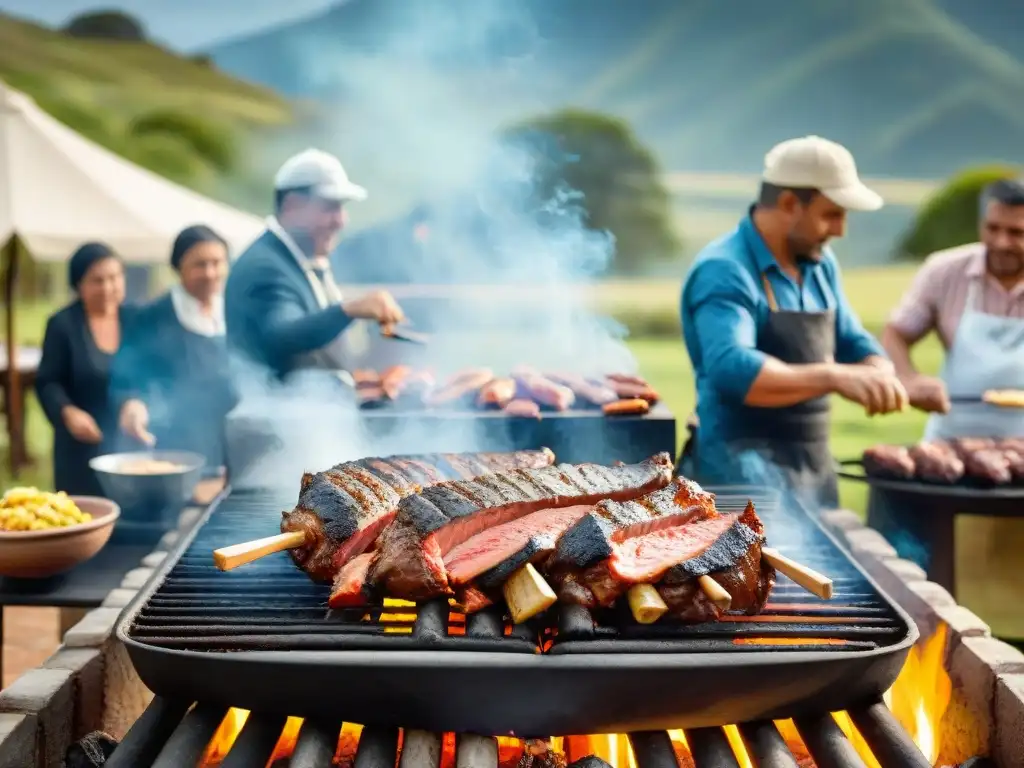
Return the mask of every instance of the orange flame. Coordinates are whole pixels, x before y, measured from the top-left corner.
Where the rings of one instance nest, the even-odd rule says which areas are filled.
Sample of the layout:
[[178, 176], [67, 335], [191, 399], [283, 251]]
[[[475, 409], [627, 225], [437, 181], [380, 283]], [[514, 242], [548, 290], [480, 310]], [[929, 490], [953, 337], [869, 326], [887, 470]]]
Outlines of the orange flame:
[[[952, 684], [944, 666], [947, 627], [941, 624], [936, 633], [913, 648], [895, 683], [884, 696], [884, 701], [930, 762], [934, 764], [939, 757], [941, 721], [951, 700]], [[616, 768], [638, 768], [628, 736], [620, 734], [554, 737], [550, 745], [570, 762], [594, 754]], [[215, 733], [199, 766], [203, 768], [218, 768], [245, 724], [249, 711], [231, 708]], [[833, 713], [836, 721], [868, 768], [882, 768], [846, 712]], [[302, 723], [300, 718], [290, 717], [287, 721], [269, 763], [290, 756], [298, 739]], [[813, 765], [792, 720], [775, 721], [779, 731], [801, 765]], [[341, 765], [352, 760], [362, 727], [346, 723], [340, 730], [336, 759]], [[741, 768], [755, 768], [738, 729], [731, 724], [723, 729]], [[524, 743], [516, 738], [500, 737], [498, 741], [500, 766], [514, 765], [523, 753]], [[684, 731], [672, 729], [669, 733], [682, 768], [693, 766]], [[446, 733], [443, 744], [442, 768], [454, 766], [455, 738]]]

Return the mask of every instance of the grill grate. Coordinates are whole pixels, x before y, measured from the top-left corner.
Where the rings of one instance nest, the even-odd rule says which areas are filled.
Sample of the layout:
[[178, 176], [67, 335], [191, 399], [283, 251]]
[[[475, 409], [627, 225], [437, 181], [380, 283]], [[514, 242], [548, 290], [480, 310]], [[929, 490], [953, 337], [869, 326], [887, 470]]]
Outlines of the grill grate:
[[371, 609], [326, 610], [329, 587], [313, 583], [295, 567], [286, 553], [279, 553], [225, 574], [214, 567], [211, 554], [214, 549], [276, 530], [281, 510], [290, 504], [284, 496], [264, 491], [232, 492], [207, 513], [207, 517], [162, 583], [134, 617], [129, 636], [148, 645], [170, 649], [210, 651], [290, 649], [295, 650], [409, 650], [427, 647], [436, 650], [567, 654], [577, 652], [607, 653], [746, 652], [758, 650], [831, 652], [868, 651], [904, 641], [907, 630], [897, 614], [838, 547], [800, 508], [782, 503], [781, 495], [758, 489], [714, 489], [721, 511], [740, 511], [751, 497], [765, 524], [771, 546], [834, 579], [834, 596], [828, 602], [813, 596], [780, 574], [766, 609], [759, 617], [729, 616], [722, 621], [691, 625], [664, 622], [645, 626], [633, 622], [626, 607], [594, 615], [580, 606], [559, 606], [557, 623], [538, 620], [514, 627], [497, 607], [466, 617], [443, 600], [419, 605], [392, 600]]
[[[227, 714], [227, 707], [177, 702], [157, 697], [105, 763], [105, 768], [175, 768], [198, 765]], [[432, 748], [406, 750], [403, 745], [412, 743], [410, 730], [401, 734], [398, 728], [363, 727], [352, 768], [434, 768], [438, 768], [443, 735], [417, 732], [417, 741], [433, 742]], [[881, 764], [895, 768], [930, 768], [930, 764], [884, 704], [879, 702], [849, 712], [863, 738]], [[801, 719], [795, 722], [801, 741], [818, 768], [867, 768], [830, 713]], [[244, 768], [268, 765], [284, 732], [286, 717], [251, 712], [218, 768]], [[796, 757], [775, 724], [769, 720], [738, 725], [747, 759], [760, 768], [797, 768]], [[338, 746], [342, 723], [310, 720], [303, 722], [288, 764], [289, 768], [330, 768]], [[741, 762], [722, 727], [692, 729], [683, 732], [694, 768], [739, 768]], [[680, 768], [680, 762], [669, 734], [663, 730], [628, 734], [638, 768]], [[498, 750], [489, 737], [466, 736], [456, 739], [456, 765], [466, 768], [498, 768]]]

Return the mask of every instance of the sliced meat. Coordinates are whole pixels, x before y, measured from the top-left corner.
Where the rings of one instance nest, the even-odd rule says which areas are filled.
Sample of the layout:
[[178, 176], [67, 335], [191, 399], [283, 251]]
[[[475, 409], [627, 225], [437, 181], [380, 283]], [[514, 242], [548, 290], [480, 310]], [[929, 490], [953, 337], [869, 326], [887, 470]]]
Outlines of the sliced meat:
[[364, 553], [351, 559], [340, 569], [335, 577], [332, 592], [328, 602], [329, 608], [336, 609], [361, 606], [368, 603], [371, 597], [366, 587], [367, 583], [367, 574], [373, 559], [373, 553]]
[[519, 568], [529, 562], [535, 562], [554, 551], [558, 539], [564, 531], [593, 509], [590, 505], [579, 505], [557, 509], [543, 509], [521, 518], [492, 527], [452, 548], [443, 558], [450, 584], [454, 587], [465, 585], [476, 579], [483, 587], [500, 585]]
[[648, 413], [650, 409], [650, 404], [648, 400], [637, 398], [631, 399], [624, 399], [605, 404], [602, 408], [603, 413], [607, 416], [643, 415]]
[[951, 446], [945, 442], [936, 441], [919, 443], [909, 450], [909, 456], [914, 463], [916, 476], [920, 479], [929, 482], [948, 484], [956, 483], [963, 477], [965, 470], [964, 463]]
[[528, 399], [518, 398], [509, 402], [503, 409], [505, 413], [512, 417], [540, 419], [540, 408], [538, 404]]
[[870, 476], [907, 480], [913, 479], [916, 472], [916, 465], [908, 449], [902, 446], [884, 445], [876, 445], [864, 451], [862, 458], [862, 462], [865, 472]]
[[547, 378], [557, 384], [570, 388], [578, 400], [582, 400], [592, 405], [601, 406], [611, 403], [619, 399], [618, 395], [614, 389], [601, 382], [591, 380], [584, 377], [570, 374], [548, 374]]
[[540, 510], [595, 504], [603, 499], [624, 500], [638, 497], [667, 485], [671, 478], [672, 462], [668, 454], [660, 454], [639, 464], [619, 467], [605, 467], [598, 465], [561, 465], [530, 470], [518, 470], [482, 477], [472, 481], [442, 483], [400, 501], [397, 520], [380, 535], [377, 558], [370, 572], [371, 580], [391, 596], [413, 600], [422, 600], [450, 593], [443, 558], [457, 546], [492, 527], [520, 519]]
[[495, 377], [491, 369], [474, 369], [457, 373], [425, 397], [424, 401], [427, 406], [434, 407], [449, 405], [475, 397], [480, 390]]
[[572, 389], [556, 383], [536, 372], [529, 369], [520, 368], [512, 373], [517, 385], [517, 396], [532, 400], [539, 404], [561, 411], [569, 409], [574, 405], [576, 397]]
[[447, 480], [474, 477], [510, 467], [544, 467], [553, 464], [554, 456], [549, 449], [498, 454], [439, 454], [431, 456], [395, 456], [387, 458], [370, 458], [339, 464], [324, 472], [308, 473], [303, 476], [298, 502], [294, 510], [282, 513], [281, 532], [303, 531], [306, 536], [306, 545], [290, 551], [295, 563], [316, 580], [331, 581], [338, 568], [373, 544], [382, 529], [393, 519], [399, 500], [422, 487]]
[[515, 380], [511, 378], [498, 378], [489, 382], [481, 388], [477, 397], [477, 406], [482, 407], [495, 407], [501, 409], [506, 407], [515, 397], [517, 389]]
[[714, 495], [705, 491], [696, 483], [685, 478], [677, 478], [670, 486], [641, 498], [627, 501], [604, 501], [596, 504], [591, 512], [583, 517], [560, 538], [552, 564], [576, 568], [583, 568], [612, 556], [616, 543], [677, 524], [680, 521], [714, 513]]

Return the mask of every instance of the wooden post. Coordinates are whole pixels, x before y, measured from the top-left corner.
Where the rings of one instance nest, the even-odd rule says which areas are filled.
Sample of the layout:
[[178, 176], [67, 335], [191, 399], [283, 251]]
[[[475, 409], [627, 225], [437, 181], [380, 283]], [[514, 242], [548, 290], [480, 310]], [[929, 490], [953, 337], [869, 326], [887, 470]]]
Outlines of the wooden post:
[[19, 248], [17, 237], [13, 235], [4, 248], [7, 264], [4, 288], [6, 309], [5, 324], [6, 328], [7, 356], [6, 409], [9, 450], [9, 463], [12, 476], [17, 475], [25, 460], [23, 427], [24, 416], [19, 367], [14, 303], [17, 279]]

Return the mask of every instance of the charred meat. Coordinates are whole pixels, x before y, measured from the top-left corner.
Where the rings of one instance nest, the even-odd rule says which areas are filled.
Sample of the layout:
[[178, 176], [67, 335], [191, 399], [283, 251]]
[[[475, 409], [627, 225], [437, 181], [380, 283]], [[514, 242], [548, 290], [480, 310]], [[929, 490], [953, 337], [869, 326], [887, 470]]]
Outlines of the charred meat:
[[306, 546], [290, 551], [297, 564], [316, 580], [330, 581], [349, 559], [366, 551], [393, 518], [401, 499], [422, 488], [451, 479], [470, 479], [495, 472], [551, 466], [555, 457], [548, 449], [507, 453], [439, 454], [366, 459], [343, 463], [323, 472], [303, 475], [298, 503], [292, 511], [282, 514], [281, 532], [302, 531], [306, 536]]
[[[609, 467], [591, 464], [550, 466], [537, 469], [521, 469], [480, 477], [471, 481], [456, 481], [434, 485], [400, 501], [396, 520], [381, 534], [369, 580], [387, 596], [419, 601], [452, 593], [452, 587], [467, 583], [491, 570], [491, 581], [551, 552], [561, 533], [599, 501], [633, 499], [669, 484], [673, 465], [668, 454], [661, 454], [636, 465]], [[342, 599], [336, 588], [331, 604]]]

